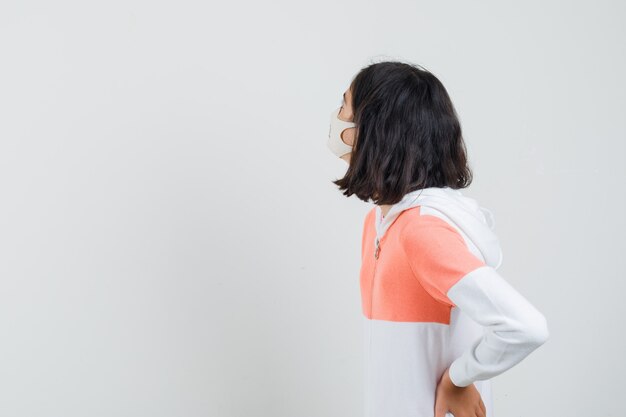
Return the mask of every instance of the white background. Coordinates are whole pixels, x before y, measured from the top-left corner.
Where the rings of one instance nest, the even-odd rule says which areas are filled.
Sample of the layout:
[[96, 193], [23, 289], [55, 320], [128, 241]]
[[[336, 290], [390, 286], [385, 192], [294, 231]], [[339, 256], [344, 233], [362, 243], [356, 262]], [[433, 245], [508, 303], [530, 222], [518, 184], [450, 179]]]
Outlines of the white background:
[[461, 119], [475, 181], [465, 192], [493, 211], [504, 252], [501, 274], [547, 316], [551, 339], [521, 363], [494, 379], [495, 416], [621, 416], [626, 344], [624, 336], [625, 200], [626, 9], [621, 1], [432, 2], [402, 1], [231, 2], [177, 1], [1, 1], [0, 12], [0, 415], [14, 417], [157, 417], [161, 416], [360, 417], [362, 410], [361, 310], [358, 277], [363, 216], [373, 206], [354, 197], [345, 198], [330, 181], [344, 174], [347, 165], [325, 148], [329, 117], [355, 73], [369, 63], [394, 58], [422, 65], [437, 75], [449, 91]]

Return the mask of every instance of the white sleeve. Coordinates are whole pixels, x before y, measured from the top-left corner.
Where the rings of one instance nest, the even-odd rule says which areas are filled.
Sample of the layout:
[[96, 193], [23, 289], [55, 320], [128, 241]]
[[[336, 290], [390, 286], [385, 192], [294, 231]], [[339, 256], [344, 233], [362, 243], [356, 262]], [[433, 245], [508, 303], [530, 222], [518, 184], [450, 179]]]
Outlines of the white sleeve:
[[534, 350], [547, 341], [549, 333], [545, 317], [526, 299], [509, 284], [493, 267], [485, 265], [470, 272], [450, 287], [446, 294], [451, 301], [472, 319], [485, 328], [484, 335], [450, 365], [449, 374], [454, 385], [461, 387], [467, 386], [477, 380], [484, 380], [498, 375], [517, 364]]

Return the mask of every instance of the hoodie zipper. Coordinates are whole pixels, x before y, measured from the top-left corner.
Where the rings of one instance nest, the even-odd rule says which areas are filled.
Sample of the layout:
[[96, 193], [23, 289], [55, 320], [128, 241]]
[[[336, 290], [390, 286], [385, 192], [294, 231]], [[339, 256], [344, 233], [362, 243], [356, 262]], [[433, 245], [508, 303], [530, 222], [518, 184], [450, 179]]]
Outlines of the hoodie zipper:
[[375, 246], [374, 258], [374, 262], [373, 273], [371, 278], [370, 297], [371, 297], [370, 302], [370, 319], [373, 319], [373, 293], [374, 285], [376, 274], [377, 261], [378, 261], [380, 250], [380, 241], [378, 237], [376, 237]]
[[373, 298], [374, 300], [373, 294], [374, 286], [376, 275], [376, 270], [379, 256], [381, 247], [380, 246], [380, 241], [379, 237], [376, 237], [375, 241], [374, 264], [372, 276], [371, 280], [370, 297], [371, 297], [370, 302], [370, 319], [373, 319]]
[[[374, 263], [373, 272], [371, 281], [370, 296], [371, 297], [370, 302], [370, 319], [373, 319], [373, 292], [376, 273], [377, 262], [379, 257], [380, 251], [380, 244], [382, 237], [376, 235], [375, 240]], [[379, 225], [375, 225], [375, 229], [376, 231]], [[384, 217], [381, 217], [381, 223], [384, 219]]]
[[378, 259], [380, 250], [380, 241], [378, 237], [376, 237], [375, 257], [376, 261]]
[[[372, 326], [374, 318], [373, 315], [373, 305], [374, 295], [373, 297], [374, 284], [376, 276], [376, 271], [380, 250], [380, 241], [378, 237], [376, 237], [375, 244], [374, 261], [373, 272], [371, 278], [370, 295], [370, 299], [369, 336], [369, 375], [368, 388], [371, 388], [372, 358], [372, 338], [373, 340], [372, 331]], [[366, 392], [366, 395], [369, 395], [369, 392]], [[370, 403], [370, 412], [372, 411]]]
[[[373, 270], [371, 278], [370, 297], [370, 310], [369, 327], [370, 325], [369, 334], [369, 379], [368, 388], [371, 388], [371, 379], [372, 365], [371, 361], [372, 353], [372, 341], [373, 337], [372, 332], [372, 326], [374, 318], [373, 315], [373, 304], [374, 298], [373, 294], [376, 275], [376, 270], [379, 256], [380, 252], [380, 240], [377, 235], [375, 242], [374, 263]], [[370, 403], [370, 412], [372, 411], [371, 409], [372, 405]], [[370, 394], [366, 392], [366, 396]]]

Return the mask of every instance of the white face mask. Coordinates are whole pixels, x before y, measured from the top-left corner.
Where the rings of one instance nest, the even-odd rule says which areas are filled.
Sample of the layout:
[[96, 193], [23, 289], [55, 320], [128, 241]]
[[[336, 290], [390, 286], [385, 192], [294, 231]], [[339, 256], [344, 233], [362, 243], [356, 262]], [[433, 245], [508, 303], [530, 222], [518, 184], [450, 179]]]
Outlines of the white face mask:
[[338, 157], [340, 157], [351, 152], [353, 147], [344, 142], [341, 138], [341, 133], [346, 129], [356, 127], [356, 124], [352, 122], [347, 122], [340, 119], [338, 117], [341, 107], [340, 107], [332, 111], [330, 118], [330, 126], [327, 144], [328, 148]]

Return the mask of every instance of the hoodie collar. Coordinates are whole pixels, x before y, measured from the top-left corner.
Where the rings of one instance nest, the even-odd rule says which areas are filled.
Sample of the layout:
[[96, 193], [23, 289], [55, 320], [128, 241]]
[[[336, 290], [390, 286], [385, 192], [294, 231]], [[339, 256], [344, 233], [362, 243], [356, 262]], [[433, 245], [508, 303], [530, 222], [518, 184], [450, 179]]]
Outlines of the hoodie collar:
[[502, 251], [497, 237], [493, 230], [495, 226], [494, 214], [489, 210], [480, 206], [476, 200], [463, 195], [460, 190], [447, 187], [429, 187], [411, 191], [404, 195], [402, 199], [391, 207], [386, 216], [382, 217], [382, 209], [377, 204], [375, 208], [376, 230], [376, 240], [380, 241], [388, 229], [403, 211], [418, 206], [425, 206], [438, 210], [450, 219], [459, 229], [463, 231], [466, 235], [479, 250], [485, 259], [485, 263], [497, 269], [502, 264]]

